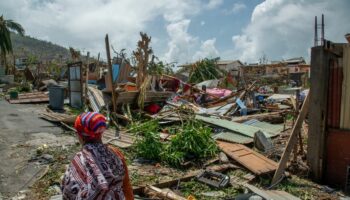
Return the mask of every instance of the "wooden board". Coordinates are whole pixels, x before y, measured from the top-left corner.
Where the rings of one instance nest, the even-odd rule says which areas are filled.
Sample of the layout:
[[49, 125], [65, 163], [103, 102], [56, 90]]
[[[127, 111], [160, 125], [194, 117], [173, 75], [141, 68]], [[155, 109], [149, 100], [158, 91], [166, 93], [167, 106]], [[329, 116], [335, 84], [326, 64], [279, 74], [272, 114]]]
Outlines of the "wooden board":
[[135, 137], [132, 136], [125, 133], [118, 133], [120, 134], [120, 138], [116, 139], [115, 135], [115, 131], [113, 129], [109, 129], [104, 132], [102, 140], [105, 144], [106, 143], [122, 148], [127, 148], [133, 145], [134, 141], [135, 141]]
[[49, 97], [37, 96], [39, 97], [34, 97], [22, 99], [17, 99], [9, 100], [9, 103], [13, 104], [17, 104], [32, 103], [40, 103], [49, 102]]
[[274, 172], [277, 168], [277, 163], [254, 151], [243, 145], [239, 144], [230, 143], [221, 141], [217, 141], [219, 148], [231, 158], [233, 159], [248, 169], [255, 174], [258, 175]]
[[[164, 101], [170, 97], [173, 93], [174, 92], [157, 92], [147, 91], [145, 97], [145, 103], [154, 102], [160, 102]], [[136, 103], [139, 93], [138, 91], [131, 91], [127, 92], [120, 92], [118, 93], [118, 97], [116, 101], [116, 104], [129, 103]]]
[[297, 144], [298, 132], [299, 134], [304, 120], [308, 111], [309, 105], [310, 92], [305, 98], [303, 105], [295, 123], [293, 127], [292, 132], [289, 139], [280, 161], [278, 167], [272, 180], [271, 185], [273, 185], [278, 182], [284, 172], [285, 169], [290, 156], [294, 148]]

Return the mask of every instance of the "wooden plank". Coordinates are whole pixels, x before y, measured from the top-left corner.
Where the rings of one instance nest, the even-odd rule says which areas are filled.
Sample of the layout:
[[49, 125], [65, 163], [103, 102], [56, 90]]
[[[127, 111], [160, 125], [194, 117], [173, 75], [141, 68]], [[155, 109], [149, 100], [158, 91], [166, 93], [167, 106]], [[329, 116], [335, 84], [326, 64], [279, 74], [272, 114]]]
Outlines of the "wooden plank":
[[298, 133], [300, 132], [302, 124], [305, 118], [308, 111], [309, 105], [310, 92], [306, 97], [305, 99], [299, 115], [294, 125], [289, 139], [285, 149], [283, 153], [277, 169], [272, 180], [271, 185], [272, 185], [278, 182], [284, 172], [285, 169], [291, 153], [292, 153], [293, 149], [296, 145], [297, 143]]
[[239, 144], [230, 143], [221, 141], [217, 141], [219, 148], [231, 158], [233, 159], [251, 171], [255, 174], [259, 175], [263, 174], [270, 173], [276, 170], [277, 166], [277, 163], [254, 151], [243, 145]]
[[37, 98], [23, 99], [19, 99], [9, 100], [9, 103], [13, 104], [17, 104], [32, 103], [42, 103], [47, 102], [49, 101], [49, 97], [41, 97]]
[[106, 50], [108, 65], [108, 73], [109, 79], [111, 83], [110, 82], [112, 89], [111, 91], [112, 95], [112, 99], [113, 111], [116, 112], [116, 99], [117, 97], [115, 93], [115, 90], [113, 82], [113, 73], [111, 59], [110, 50], [108, 34], [106, 34], [105, 40]]
[[283, 115], [284, 111], [280, 111], [276, 112], [273, 112], [257, 114], [244, 116], [238, 117], [233, 117], [232, 120], [234, 122], [243, 123], [241, 122], [247, 121], [253, 119], [255, 119], [261, 121], [278, 121], [283, 123]]
[[129, 135], [125, 133], [119, 133], [119, 136], [121, 137], [117, 138], [115, 136], [115, 131], [111, 129], [107, 129], [102, 136], [103, 136], [102, 140], [105, 144], [106, 143], [122, 148], [127, 148], [133, 145], [134, 141], [135, 141], [135, 137]]

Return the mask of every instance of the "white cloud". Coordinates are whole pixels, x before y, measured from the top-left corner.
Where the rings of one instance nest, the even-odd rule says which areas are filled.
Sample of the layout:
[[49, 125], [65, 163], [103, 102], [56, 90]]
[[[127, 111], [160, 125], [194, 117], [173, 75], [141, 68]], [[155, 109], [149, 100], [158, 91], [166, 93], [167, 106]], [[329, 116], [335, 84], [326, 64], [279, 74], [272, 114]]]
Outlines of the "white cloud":
[[247, 6], [243, 3], [235, 3], [232, 8], [232, 12], [235, 13], [237, 13], [245, 9], [246, 9]]
[[286, 58], [303, 56], [307, 58], [309, 49], [313, 44], [313, 35], [314, 16], [320, 16], [323, 12], [325, 15], [325, 25], [326, 23], [325, 34], [326, 38], [335, 42], [345, 42], [344, 34], [350, 30], [349, 20], [350, 16], [348, 9], [350, 6], [350, 1], [346, 0], [329, 1], [325, 0], [267, 0], [256, 6], [252, 14], [251, 21], [243, 30], [240, 35], [235, 35], [231, 38], [234, 44], [234, 53], [243, 61], [254, 62], [258, 60], [264, 52], [270, 60], [286, 59]]
[[[13, 0], [9, 1], [0, 1], [0, 13], [3, 13], [6, 18], [13, 19], [23, 25], [29, 35], [41, 39], [45, 39], [50, 41], [67, 47], [72, 46], [79, 49], [84, 49], [91, 52], [95, 55], [99, 52], [105, 56], [104, 38], [106, 33], [109, 33], [110, 43], [117, 49], [125, 48], [131, 51], [136, 48], [136, 43], [139, 38], [139, 31], [147, 31], [147, 24], [159, 17], [163, 17], [169, 25], [176, 23], [182, 20], [187, 16], [192, 16], [198, 14], [202, 8], [199, 0], [110, 0], [58, 0], [35, 0], [31, 1], [25, 0]], [[165, 49], [159, 51], [165, 51]]]
[[177, 22], [171, 23], [166, 27], [170, 40], [168, 43], [168, 50], [164, 57], [166, 61], [175, 62], [181, 62], [179, 63], [186, 61], [191, 55], [193, 45], [196, 43], [197, 39], [189, 34], [188, 32], [188, 28], [191, 21], [187, 19], [182, 20]]
[[199, 51], [198, 51], [194, 54], [193, 58], [194, 62], [196, 60], [207, 58], [214, 58], [219, 56], [219, 51], [215, 48], [216, 38], [211, 38], [213, 39], [209, 39], [203, 42], [202, 43]]
[[221, 4], [222, 6], [223, 0], [209, 0], [208, 4], [205, 5], [205, 8], [210, 9], [214, 9], [220, 6]]
[[202, 26], [206, 25], [205, 24], [205, 21], [201, 21], [200, 24]]

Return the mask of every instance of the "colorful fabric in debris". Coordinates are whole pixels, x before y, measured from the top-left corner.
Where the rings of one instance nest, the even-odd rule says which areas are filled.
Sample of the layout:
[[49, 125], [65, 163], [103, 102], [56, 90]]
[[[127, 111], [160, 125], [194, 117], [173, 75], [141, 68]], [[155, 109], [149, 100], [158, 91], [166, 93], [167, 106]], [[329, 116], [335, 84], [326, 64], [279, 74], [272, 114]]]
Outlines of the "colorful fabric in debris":
[[96, 112], [86, 112], [88, 113], [83, 113], [76, 118], [74, 127], [75, 127], [80, 138], [81, 138], [85, 141], [91, 141], [101, 139], [102, 133], [105, 131], [106, 127], [106, 119], [103, 115]]
[[62, 191], [63, 199], [108, 199], [112, 200], [121, 199], [125, 200], [133, 199], [132, 190], [128, 175], [125, 161], [121, 153], [116, 150], [101, 143], [90, 143], [84, 145], [82, 151], [75, 155], [69, 167], [65, 173], [62, 183]]
[[231, 91], [226, 89], [212, 88], [211, 89], [207, 88], [206, 90], [206, 94], [207, 92], [208, 94], [216, 96], [222, 98], [220, 97], [224, 97], [229, 95], [233, 92]]

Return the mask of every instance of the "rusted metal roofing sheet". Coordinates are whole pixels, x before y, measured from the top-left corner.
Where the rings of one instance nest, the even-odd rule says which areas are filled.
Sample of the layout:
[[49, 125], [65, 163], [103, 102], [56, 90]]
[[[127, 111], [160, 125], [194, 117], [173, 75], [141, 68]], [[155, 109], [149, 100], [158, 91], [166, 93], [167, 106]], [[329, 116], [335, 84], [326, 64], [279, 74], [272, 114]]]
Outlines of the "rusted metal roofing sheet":
[[241, 144], [246, 144], [251, 143], [253, 142], [253, 138], [249, 137], [239, 134], [231, 132], [225, 131], [227, 132], [222, 132], [217, 134], [213, 136], [214, 139], [221, 140], [225, 141], [238, 143]]
[[274, 172], [277, 168], [278, 164], [275, 162], [256, 152], [241, 144], [237, 144], [220, 141], [217, 141], [219, 148], [231, 158], [235, 160], [242, 165], [251, 171], [255, 174], [259, 175]]
[[330, 69], [329, 73], [330, 73], [329, 77], [328, 98], [327, 123], [328, 127], [335, 128], [339, 128], [340, 126], [341, 101], [342, 93], [343, 71], [342, 67], [338, 65], [338, 59], [331, 59], [330, 62]]

